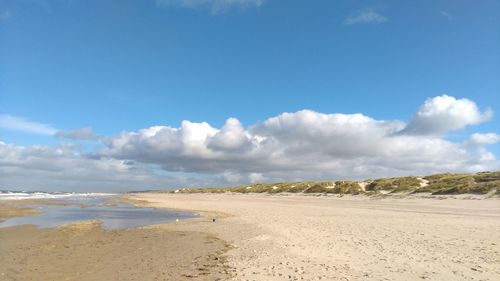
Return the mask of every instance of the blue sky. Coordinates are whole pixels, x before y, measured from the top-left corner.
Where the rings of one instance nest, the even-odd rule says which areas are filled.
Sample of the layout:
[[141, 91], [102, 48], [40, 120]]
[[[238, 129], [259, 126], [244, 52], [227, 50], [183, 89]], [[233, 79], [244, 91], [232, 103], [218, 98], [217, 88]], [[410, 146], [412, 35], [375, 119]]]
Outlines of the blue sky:
[[[445, 95], [474, 102], [480, 115], [490, 109], [494, 113], [487, 118], [478, 117], [442, 132], [438, 139], [464, 144], [473, 133], [498, 133], [500, 124], [496, 111], [500, 110], [500, 1], [416, 1], [411, 3], [399, 1], [337, 1], [223, 0], [97, 1], [68, 0], [40, 1], [0, 1], [0, 114], [51, 127], [55, 130], [68, 132], [90, 126], [92, 133], [108, 141], [123, 132], [133, 132], [159, 125], [178, 128], [183, 120], [199, 123], [205, 122], [220, 130], [229, 117], [237, 118], [246, 131], [284, 112], [297, 112], [304, 109], [323, 114], [343, 113], [348, 114], [360, 113], [375, 120], [398, 120], [408, 124], [427, 99]], [[112, 155], [99, 149], [111, 150], [109, 142], [94, 139], [82, 141], [47, 133], [33, 133], [3, 125], [0, 129], [0, 138], [4, 143], [20, 146], [44, 145], [51, 149], [66, 145], [83, 145], [93, 156], [135, 161], [148, 167], [144, 170], [177, 175], [181, 171], [195, 177], [212, 178], [208, 183], [218, 183], [217, 177], [225, 173], [241, 175], [239, 182], [249, 181], [245, 174], [263, 174], [247, 168], [212, 171], [187, 165], [174, 168], [164, 162], [128, 155]], [[354, 177], [400, 174], [409, 170], [353, 174], [297, 173], [297, 178]], [[491, 140], [485, 150], [497, 157], [499, 153], [498, 143]], [[445, 165], [430, 169], [414, 169], [419, 172], [451, 170]], [[261, 179], [288, 179], [280, 175], [263, 175]], [[175, 156], [176, 161], [186, 161]], [[218, 158], [211, 161], [225, 162]]]

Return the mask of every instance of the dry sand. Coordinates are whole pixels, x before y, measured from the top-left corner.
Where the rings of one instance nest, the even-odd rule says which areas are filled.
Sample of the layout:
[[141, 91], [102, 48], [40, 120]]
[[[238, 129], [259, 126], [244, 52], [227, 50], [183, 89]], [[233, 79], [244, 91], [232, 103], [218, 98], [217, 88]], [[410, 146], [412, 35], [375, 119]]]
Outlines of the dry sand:
[[[229, 247], [225, 242], [205, 232], [195, 231], [170, 231], [156, 227], [109, 231], [102, 230], [98, 222], [88, 222], [72, 224], [56, 228], [37, 228], [33, 226], [20, 226], [0, 229], [0, 280], [87, 280], [91, 281], [126, 280], [227, 280], [229, 275], [223, 255]], [[0, 215], [7, 216], [32, 214], [32, 210], [17, 207], [23, 203], [8, 204], [0, 202]]]
[[162, 194], [146, 193], [131, 196], [132, 199], [146, 200], [141, 203], [155, 207], [209, 211], [209, 216], [221, 217], [214, 223], [207, 219], [163, 225], [162, 228], [178, 231], [206, 231], [232, 244], [233, 248], [226, 255], [229, 266], [234, 269], [232, 280], [459, 280], [500, 280], [500, 199], [476, 200], [446, 199], [371, 199], [367, 197], [346, 196], [342, 198], [325, 196], [243, 195], [219, 194]]

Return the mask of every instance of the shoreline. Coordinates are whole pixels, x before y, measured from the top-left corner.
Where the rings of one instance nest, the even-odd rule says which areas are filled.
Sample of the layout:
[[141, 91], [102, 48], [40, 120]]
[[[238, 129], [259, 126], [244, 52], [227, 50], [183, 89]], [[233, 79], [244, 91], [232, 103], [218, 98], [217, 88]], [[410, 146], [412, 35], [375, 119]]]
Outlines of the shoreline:
[[[210, 211], [200, 209], [184, 208], [177, 208], [171, 207], [167, 208], [155, 206], [153, 202], [147, 200], [139, 199], [130, 194], [119, 197], [115, 200], [118, 202], [128, 203], [140, 208], [165, 209], [167, 210], [178, 211], [194, 212], [200, 215], [200, 216], [196, 218], [184, 219], [178, 222], [169, 222], [161, 224], [153, 224], [149, 226], [151, 226], [184, 222], [194, 222], [198, 221], [203, 222], [208, 222], [213, 218], [220, 219], [232, 217], [233, 215], [229, 213]], [[134, 193], [137, 194], [143, 194], [141, 193]]]
[[493, 233], [500, 233], [500, 201], [495, 198], [481, 200], [458, 198], [443, 199], [431, 198], [372, 198], [353, 196], [291, 196], [259, 194], [186, 194], [143, 193], [126, 195], [128, 199], [148, 207], [226, 213], [231, 216], [213, 222], [209, 221], [184, 222], [162, 227], [194, 231], [205, 231], [229, 243], [232, 247], [226, 254], [229, 267], [234, 268], [233, 280], [385, 280], [418, 280], [427, 279], [450, 280], [494, 280], [500, 273], [500, 238]]

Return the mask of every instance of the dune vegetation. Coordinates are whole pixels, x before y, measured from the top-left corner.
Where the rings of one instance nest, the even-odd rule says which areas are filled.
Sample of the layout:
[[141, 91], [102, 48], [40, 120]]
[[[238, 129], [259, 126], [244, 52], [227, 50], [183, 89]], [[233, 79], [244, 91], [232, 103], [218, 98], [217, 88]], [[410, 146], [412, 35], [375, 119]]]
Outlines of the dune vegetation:
[[371, 179], [360, 181], [347, 180], [331, 181], [284, 182], [278, 183], [260, 183], [247, 185], [224, 187], [200, 188], [202, 187], [179, 188], [172, 190], [166, 190], [161, 192], [180, 193], [288, 193], [321, 194], [351, 194], [356, 195], [360, 194], [371, 195], [409, 194], [428, 193], [434, 195], [478, 194], [493, 194], [500, 195], [500, 171], [494, 172], [482, 172], [474, 174], [458, 174], [446, 173], [420, 177], [414, 176], [410, 176], [389, 178]]

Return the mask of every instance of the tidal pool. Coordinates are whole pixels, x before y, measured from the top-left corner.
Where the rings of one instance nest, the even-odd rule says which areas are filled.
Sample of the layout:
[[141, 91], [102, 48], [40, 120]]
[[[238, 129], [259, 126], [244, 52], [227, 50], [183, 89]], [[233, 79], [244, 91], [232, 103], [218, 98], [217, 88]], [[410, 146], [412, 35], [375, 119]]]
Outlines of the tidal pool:
[[54, 205], [36, 204], [26, 206], [42, 211], [38, 215], [10, 218], [0, 222], [0, 228], [21, 225], [33, 225], [44, 228], [49, 227], [56, 227], [65, 224], [88, 220], [97, 220], [102, 221], [102, 227], [107, 230], [131, 228], [180, 220], [198, 217], [198, 214], [191, 212], [182, 212], [169, 210], [149, 208], [139, 208], [127, 203], [116, 203], [109, 200], [109, 198], [88, 198], [62, 199], [51, 199], [61, 204]]

